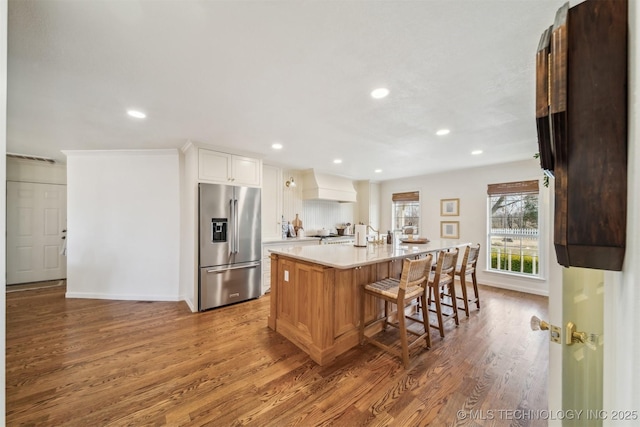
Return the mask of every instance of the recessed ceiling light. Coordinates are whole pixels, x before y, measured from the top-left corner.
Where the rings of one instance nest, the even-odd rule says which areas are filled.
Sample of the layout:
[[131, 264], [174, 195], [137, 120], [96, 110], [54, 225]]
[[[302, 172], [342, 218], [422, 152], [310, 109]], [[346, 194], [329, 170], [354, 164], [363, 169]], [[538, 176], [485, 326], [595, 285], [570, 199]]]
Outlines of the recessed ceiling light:
[[139, 118], [141, 119], [146, 118], [146, 114], [142, 112], [135, 110], [128, 110], [127, 113], [130, 116], [135, 118]]
[[382, 169], [375, 169], [374, 172], [377, 173], [381, 173], [382, 171]]
[[389, 95], [389, 90], [386, 88], [377, 88], [371, 92], [371, 96], [376, 99], [380, 99], [384, 98]]
[[334, 164], [338, 164], [342, 163], [342, 159], [334, 159], [333, 162]]
[[450, 133], [450, 130], [448, 129], [441, 129], [436, 132], [436, 135], [441, 136], [446, 135]]
[[481, 150], [475, 150], [470, 153], [473, 155], [478, 155], [483, 153], [483, 151]]
[[273, 143], [271, 147], [276, 150], [279, 150], [283, 148], [283, 145], [280, 143]]

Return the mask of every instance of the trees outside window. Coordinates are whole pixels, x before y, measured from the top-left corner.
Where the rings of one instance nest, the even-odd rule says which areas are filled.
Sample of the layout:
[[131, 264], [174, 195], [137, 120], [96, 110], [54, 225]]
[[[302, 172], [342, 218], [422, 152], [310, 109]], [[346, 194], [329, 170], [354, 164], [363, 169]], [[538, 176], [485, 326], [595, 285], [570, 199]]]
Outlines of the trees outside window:
[[392, 196], [393, 207], [392, 218], [394, 231], [398, 231], [404, 234], [413, 234], [418, 235], [419, 231], [420, 209], [419, 192], [407, 192], [405, 193], [394, 193]]
[[488, 245], [490, 252], [487, 262], [489, 271], [505, 272], [535, 276], [540, 276], [539, 198], [538, 181], [526, 181], [514, 183], [495, 184], [489, 185], [488, 194], [489, 219], [488, 234]]

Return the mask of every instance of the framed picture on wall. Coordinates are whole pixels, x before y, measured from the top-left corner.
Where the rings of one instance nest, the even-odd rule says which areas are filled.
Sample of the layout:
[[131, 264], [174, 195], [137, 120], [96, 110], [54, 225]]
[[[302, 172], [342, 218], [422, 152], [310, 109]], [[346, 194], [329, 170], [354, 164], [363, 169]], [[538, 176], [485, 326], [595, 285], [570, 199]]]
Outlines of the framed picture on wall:
[[441, 238], [448, 239], [459, 239], [459, 221], [441, 221]]
[[457, 198], [455, 199], [441, 199], [441, 216], [459, 216], [459, 199]]

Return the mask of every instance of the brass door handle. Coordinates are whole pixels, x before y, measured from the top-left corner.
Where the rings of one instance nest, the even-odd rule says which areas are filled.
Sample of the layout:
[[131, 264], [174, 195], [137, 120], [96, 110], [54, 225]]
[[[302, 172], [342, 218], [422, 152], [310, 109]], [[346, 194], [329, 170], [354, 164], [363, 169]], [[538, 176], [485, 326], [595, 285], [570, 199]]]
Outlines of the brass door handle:
[[566, 326], [566, 331], [565, 342], [568, 346], [576, 343], [580, 343], [584, 344], [592, 350], [596, 350], [600, 335], [593, 333], [580, 332], [576, 331], [577, 327], [573, 322], [568, 322]]

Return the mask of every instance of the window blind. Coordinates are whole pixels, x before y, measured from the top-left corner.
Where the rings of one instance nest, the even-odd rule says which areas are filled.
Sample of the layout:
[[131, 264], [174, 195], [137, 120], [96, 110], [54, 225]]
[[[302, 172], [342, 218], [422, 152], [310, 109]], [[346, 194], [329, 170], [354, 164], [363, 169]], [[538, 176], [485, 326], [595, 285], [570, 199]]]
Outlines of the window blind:
[[420, 192], [416, 191], [415, 192], [411, 192], [395, 193], [392, 194], [392, 201], [395, 202], [419, 202], [419, 193]]
[[522, 194], [539, 194], [539, 180], [530, 180], [528, 181], [521, 181], [505, 183], [491, 184], [488, 185], [487, 192], [488, 195], [499, 195]]

